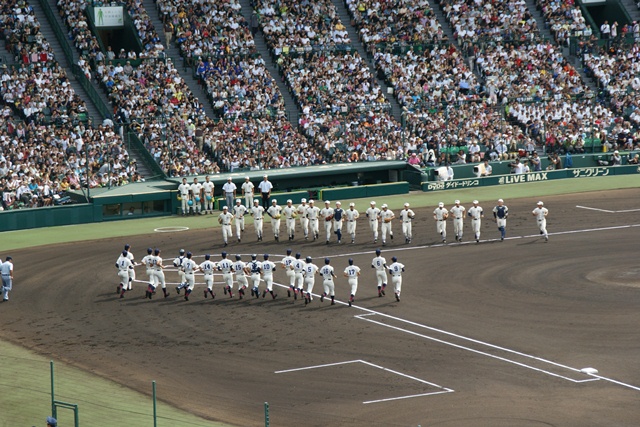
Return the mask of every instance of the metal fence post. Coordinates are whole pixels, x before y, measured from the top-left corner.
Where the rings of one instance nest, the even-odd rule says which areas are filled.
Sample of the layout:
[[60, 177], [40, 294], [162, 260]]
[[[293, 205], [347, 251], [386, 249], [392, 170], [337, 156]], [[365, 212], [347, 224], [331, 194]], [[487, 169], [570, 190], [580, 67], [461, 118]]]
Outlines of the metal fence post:
[[269, 405], [268, 402], [266, 402], [264, 403], [265, 419], [265, 427], [269, 427], [270, 425], [269, 409]]
[[153, 423], [154, 427], [157, 427], [157, 409], [156, 388], [156, 382], [154, 379], [152, 382], [152, 389], [153, 409]]
[[57, 418], [56, 408], [55, 401], [55, 396], [54, 375], [54, 364], [53, 360], [50, 360], [50, 369], [51, 391], [51, 411], [53, 418]]

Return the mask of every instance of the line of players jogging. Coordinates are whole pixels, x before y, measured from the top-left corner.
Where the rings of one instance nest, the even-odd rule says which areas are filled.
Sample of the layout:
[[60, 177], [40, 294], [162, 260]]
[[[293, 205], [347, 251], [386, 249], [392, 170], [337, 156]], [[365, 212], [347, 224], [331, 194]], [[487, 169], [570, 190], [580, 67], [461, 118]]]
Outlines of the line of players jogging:
[[[140, 264], [135, 263], [130, 245], [126, 245], [116, 264], [119, 280], [116, 293], [123, 299], [126, 293], [132, 290], [132, 283], [136, 282], [135, 267], [141, 265], [145, 267], [148, 281], [144, 299], [152, 299], [158, 287], [162, 290], [165, 299], [170, 296], [164, 270], [176, 271], [179, 279], [175, 288], [178, 295], [184, 290], [184, 299], [188, 301], [197, 283], [204, 286], [203, 292], [204, 298], [215, 299], [214, 285], [221, 283], [214, 280], [216, 276], [221, 276], [223, 293], [232, 299], [235, 293], [241, 299], [245, 299], [247, 288], [253, 298], [266, 298], [268, 293], [274, 300], [279, 296], [274, 290], [274, 271], [282, 269], [286, 274], [287, 297], [300, 298], [306, 306], [312, 302], [316, 276], [321, 276], [323, 291], [320, 295], [320, 302], [330, 298], [331, 305], [335, 305], [336, 284], [337, 274], [329, 258], [324, 258], [322, 266], [315, 265], [310, 255], [303, 259], [300, 253], [292, 254], [292, 249], [287, 249], [287, 255], [277, 263], [272, 261], [269, 254], [262, 255], [260, 261], [257, 254], [253, 254], [250, 261], [245, 262], [238, 253], [233, 261], [227, 252], [222, 251], [220, 260], [213, 261], [210, 254], [206, 254], [202, 263], [196, 262], [192, 253], [181, 249], [178, 256], [172, 262], [174, 269], [163, 261], [160, 249], [148, 249]], [[374, 269], [378, 297], [385, 297], [389, 273], [394, 289], [395, 299], [399, 303], [402, 284], [402, 275], [406, 267], [392, 256], [392, 264], [388, 265], [379, 248], [376, 250], [370, 266]], [[342, 275], [346, 278], [349, 289], [348, 305], [351, 306], [355, 300], [361, 270], [350, 257]], [[196, 275], [202, 273], [203, 281], [196, 283]], [[261, 290], [261, 282], [265, 283]]]

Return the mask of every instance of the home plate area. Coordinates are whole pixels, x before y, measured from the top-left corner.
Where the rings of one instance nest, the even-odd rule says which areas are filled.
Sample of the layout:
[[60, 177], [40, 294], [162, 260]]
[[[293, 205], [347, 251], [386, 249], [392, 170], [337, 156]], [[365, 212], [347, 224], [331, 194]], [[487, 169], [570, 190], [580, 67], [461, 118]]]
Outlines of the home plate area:
[[304, 399], [304, 385], [311, 387], [316, 395], [322, 390], [326, 390], [325, 402], [352, 400], [361, 400], [363, 404], [383, 403], [397, 400], [421, 397], [453, 392], [453, 390], [425, 380], [363, 360], [352, 360], [347, 361], [276, 371], [275, 374], [287, 374], [296, 386], [288, 389], [291, 401]]

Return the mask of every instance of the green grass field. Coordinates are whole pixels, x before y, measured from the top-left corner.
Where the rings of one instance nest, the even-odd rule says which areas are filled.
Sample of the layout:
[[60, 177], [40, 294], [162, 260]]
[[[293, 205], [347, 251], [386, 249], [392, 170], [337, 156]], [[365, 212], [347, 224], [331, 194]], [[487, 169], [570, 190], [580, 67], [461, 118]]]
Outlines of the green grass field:
[[[151, 383], [148, 396], [133, 391], [96, 375], [56, 362], [58, 399], [80, 404], [80, 421], [83, 426], [99, 425], [136, 427], [153, 425], [152, 414]], [[0, 393], [3, 405], [0, 409], [0, 426], [43, 426], [45, 418], [51, 413], [50, 399], [49, 360], [32, 352], [0, 340], [0, 362], [5, 368], [0, 379]], [[544, 199], [544, 196], [612, 189], [640, 187], [640, 175], [619, 176], [562, 180], [426, 193], [416, 192], [406, 195], [391, 196], [376, 200], [378, 204], [387, 203], [391, 209], [398, 209], [408, 200], [413, 207], [434, 206], [440, 201], [450, 204], [457, 198], [467, 204], [473, 199], [478, 199], [488, 207], [498, 198], [509, 199], [532, 197]], [[213, 216], [189, 217], [185, 218], [174, 216], [148, 219], [131, 220], [8, 232], [3, 233], [0, 245], [0, 256], [4, 257], [8, 251], [51, 244], [153, 233], [158, 227], [188, 227], [193, 230], [219, 226]], [[159, 426], [221, 426], [163, 404], [158, 404]], [[73, 425], [72, 411], [60, 410], [60, 426], [65, 427]], [[369, 203], [369, 199], [353, 200], [360, 211], [364, 211]], [[158, 397], [162, 399], [162, 380], [158, 379]]]

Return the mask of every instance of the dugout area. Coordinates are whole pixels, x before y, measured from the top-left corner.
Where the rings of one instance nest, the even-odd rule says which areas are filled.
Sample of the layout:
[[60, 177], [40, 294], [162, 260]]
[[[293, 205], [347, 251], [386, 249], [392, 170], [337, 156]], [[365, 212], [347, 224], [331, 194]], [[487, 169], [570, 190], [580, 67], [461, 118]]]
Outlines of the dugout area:
[[[216, 300], [204, 299], [200, 283], [187, 303], [170, 284], [171, 297], [163, 299], [160, 292], [151, 301], [143, 299], [145, 285], [138, 282], [122, 301], [116, 296], [117, 274], [113, 265], [124, 243], [130, 243], [138, 262], [148, 247], [160, 247], [165, 261], [173, 260], [181, 247], [193, 252], [200, 263], [207, 252], [217, 260], [222, 249], [219, 229], [152, 234], [15, 251], [16, 281], [11, 302], [0, 306], [3, 317], [24, 320], [6, 323], [1, 337], [147, 393], [153, 378], [164, 393], [163, 400], [206, 418], [238, 426], [264, 426], [262, 403], [269, 401], [272, 425], [283, 426], [620, 426], [635, 425], [640, 418], [640, 360], [638, 353], [640, 314], [640, 281], [635, 250], [640, 232], [638, 189], [547, 197], [549, 244], [540, 239], [531, 213], [537, 199], [505, 200], [510, 210], [506, 240], [502, 242], [489, 214], [494, 202], [480, 200], [485, 212], [481, 244], [470, 243], [471, 231], [467, 220], [463, 244], [440, 245], [432, 217], [434, 207], [416, 209], [413, 244], [405, 245], [397, 220], [393, 227], [397, 238], [382, 250], [388, 261], [395, 255], [406, 267], [401, 302], [396, 303], [389, 288], [386, 297], [378, 298], [370, 262], [375, 249], [364, 221], [360, 221], [356, 245], [303, 241], [275, 243], [266, 223], [264, 243], [254, 243], [252, 226], [247, 226], [246, 239], [225, 249], [231, 254], [270, 253], [274, 262], [282, 257], [289, 246], [320, 265], [324, 256], [330, 256], [337, 273], [337, 303], [334, 307], [316, 297], [309, 307], [286, 296], [286, 289], [277, 285], [278, 299], [225, 298], [219, 278], [216, 282]], [[363, 269], [354, 307], [347, 307], [348, 286], [342, 273], [350, 256]], [[26, 271], [28, 260], [37, 260], [39, 269]], [[588, 366], [598, 370], [597, 377], [580, 371]], [[167, 282], [176, 283], [178, 274], [168, 271]], [[275, 273], [277, 283], [286, 282], [282, 270]], [[137, 279], [145, 280], [144, 270], [137, 267]], [[316, 279], [315, 293], [321, 292], [321, 279]], [[447, 230], [453, 242], [453, 228], [450, 221]], [[468, 210], [471, 200], [461, 200]]]

